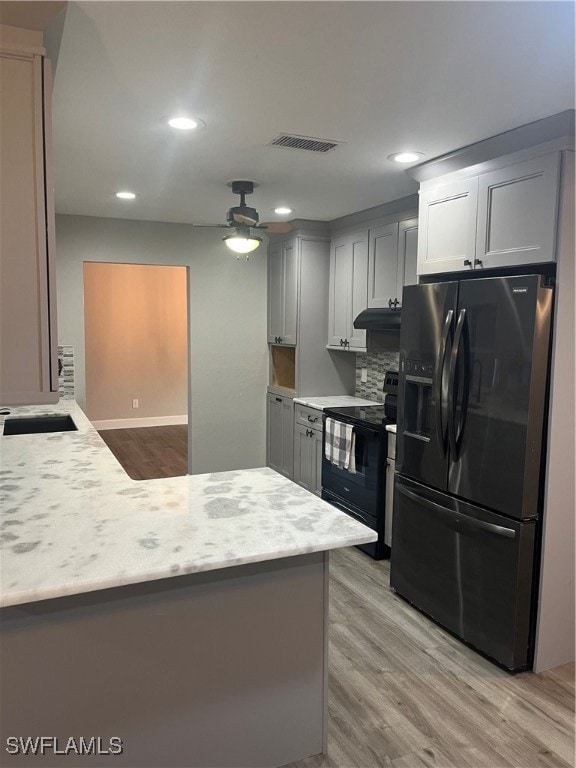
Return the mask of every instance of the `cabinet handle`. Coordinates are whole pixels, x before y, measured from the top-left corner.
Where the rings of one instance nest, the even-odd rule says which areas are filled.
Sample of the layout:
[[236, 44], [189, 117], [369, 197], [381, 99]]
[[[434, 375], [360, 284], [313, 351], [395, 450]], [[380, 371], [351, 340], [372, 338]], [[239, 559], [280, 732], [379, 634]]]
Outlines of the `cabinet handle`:
[[283, 340], [282, 337], [278, 337], [278, 342], [281, 343], [282, 343]]
[[481, 259], [475, 259], [474, 262], [475, 265], [481, 267], [483, 266], [483, 263]]
[[464, 262], [464, 266], [472, 266], [472, 263], [470, 259], [465, 259]]
[[340, 342], [340, 346], [343, 346], [344, 345], [344, 341], [341, 337]]
[[391, 297], [388, 302], [388, 306], [391, 310], [392, 307], [392, 303], [393, 304]]
[[276, 399], [276, 401], [281, 403], [282, 401], [283, 400], [279, 397], [274, 398]]
[[309, 415], [307, 415], [307, 417], [308, 421], [312, 423], [316, 423], [318, 421], [318, 417], [312, 417]]

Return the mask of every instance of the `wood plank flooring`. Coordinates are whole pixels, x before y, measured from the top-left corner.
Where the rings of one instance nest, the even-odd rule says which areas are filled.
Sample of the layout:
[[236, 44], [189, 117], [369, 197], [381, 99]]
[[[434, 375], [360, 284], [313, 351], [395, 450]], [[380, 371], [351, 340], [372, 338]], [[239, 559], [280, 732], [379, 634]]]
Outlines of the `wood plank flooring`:
[[288, 768], [367, 768], [387, 766], [394, 768], [567, 768], [574, 765], [575, 728], [574, 719], [574, 663], [541, 674], [527, 673], [512, 675], [489, 662], [431, 622], [389, 589], [389, 561], [374, 561], [354, 547], [330, 553], [329, 753], [293, 763]]
[[[427, 619], [389, 589], [389, 561], [374, 561], [355, 547], [330, 552], [329, 753], [293, 763], [288, 768], [535, 768], [571, 768], [575, 765], [574, 684], [574, 664], [569, 664], [541, 674], [525, 673], [512, 676], [471, 650]], [[187, 427], [177, 426], [104, 431], [99, 433], [133, 479], [149, 479], [186, 474]]]
[[187, 475], [188, 438], [188, 425], [169, 425], [171, 426], [145, 427], [126, 429], [103, 430], [99, 433], [128, 475], [135, 480], [142, 480]]

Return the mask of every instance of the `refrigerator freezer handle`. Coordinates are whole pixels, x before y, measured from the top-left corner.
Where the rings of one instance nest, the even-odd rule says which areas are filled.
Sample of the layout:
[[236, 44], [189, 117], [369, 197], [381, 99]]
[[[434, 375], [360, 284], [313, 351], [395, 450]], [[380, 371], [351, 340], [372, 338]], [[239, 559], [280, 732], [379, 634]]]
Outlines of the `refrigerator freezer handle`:
[[446, 454], [447, 446], [447, 427], [445, 427], [443, 418], [444, 408], [443, 375], [445, 364], [446, 355], [448, 347], [448, 341], [452, 327], [452, 322], [454, 313], [451, 308], [447, 313], [444, 324], [439, 352], [436, 361], [434, 376], [435, 421], [438, 441], [444, 454]]
[[395, 485], [395, 491], [420, 504], [433, 508], [435, 512], [441, 514], [446, 518], [450, 518], [454, 527], [458, 529], [480, 530], [507, 538], [516, 538], [516, 532], [514, 529], [487, 522], [447, 508], [414, 491], [410, 490], [397, 482]]
[[[465, 426], [468, 407], [470, 380], [470, 356], [468, 330], [466, 320], [466, 309], [462, 308], [459, 314], [455, 332], [450, 361], [448, 396], [448, 435], [453, 461], [457, 460], [459, 456], [459, 450]], [[461, 415], [458, 426], [456, 424], [456, 402], [457, 398], [456, 385], [456, 374], [462, 341], [463, 341], [463, 375]]]

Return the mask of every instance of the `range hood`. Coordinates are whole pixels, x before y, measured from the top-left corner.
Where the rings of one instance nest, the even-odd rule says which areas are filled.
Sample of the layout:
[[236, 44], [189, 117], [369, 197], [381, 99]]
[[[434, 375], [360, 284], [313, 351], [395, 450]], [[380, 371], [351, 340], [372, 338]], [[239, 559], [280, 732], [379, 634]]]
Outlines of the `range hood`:
[[400, 308], [391, 309], [385, 308], [375, 308], [362, 311], [355, 319], [353, 323], [355, 329], [365, 329], [375, 331], [390, 331], [388, 330], [400, 331], [401, 317], [401, 312]]

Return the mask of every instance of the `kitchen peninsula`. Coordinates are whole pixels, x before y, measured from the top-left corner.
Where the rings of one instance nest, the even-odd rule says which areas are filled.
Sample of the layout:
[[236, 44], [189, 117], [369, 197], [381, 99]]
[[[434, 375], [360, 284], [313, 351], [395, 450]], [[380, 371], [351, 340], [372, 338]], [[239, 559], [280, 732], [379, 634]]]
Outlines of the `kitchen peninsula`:
[[[326, 735], [328, 550], [373, 541], [375, 533], [268, 468], [145, 481], [130, 480], [75, 402], [63, 401], [57, 406], [15, 407], [9, 417], [70, 413], [78, 431], [0, 437], [2, 483], [1, 576], [3, 737], [52, 735], [64, 745], [69, 737], [100, 737], [104, 745], [113, 737], [122, 739], [123, 754], [73, 755], [72, 764], [139, 766], [277, 766], [324, 750]], [[33, 765], [62, 765], [63, 757], [49, 750], [33, 757]], [[4, 754], [4, 765], [27, 765], [31, 757]]]

